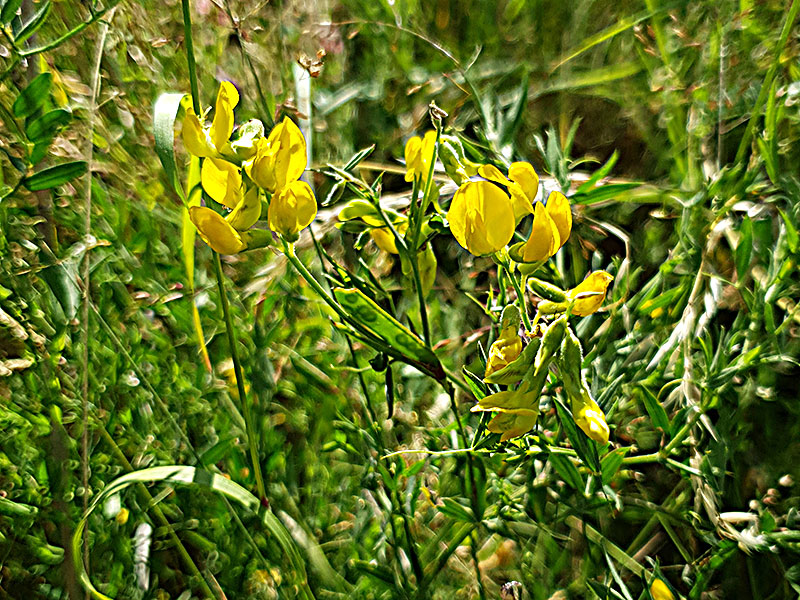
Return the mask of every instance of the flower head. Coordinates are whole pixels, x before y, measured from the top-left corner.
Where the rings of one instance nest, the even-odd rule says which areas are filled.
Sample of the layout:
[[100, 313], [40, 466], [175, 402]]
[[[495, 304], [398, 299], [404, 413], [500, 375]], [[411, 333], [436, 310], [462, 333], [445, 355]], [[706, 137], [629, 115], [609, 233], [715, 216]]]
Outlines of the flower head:
[[243, 164], [247, 174], [257, 185], [273, 193], [280, 191], [288, 185], [298, 180], [303, 173], [307, 165], [306, 144], [302, 133], [292, 120], [287, 117], [274, 127], [267, 138], [262, 138], [257, 141], [255, 154], [252, 159]]
[[520, 356], [522, 349], [522, 341], [518, 333], [518, 323], [502, 329], [499, 338], [490, 346], [485, 373], [485, 378], [489, 378], [494, 373], [506, 367]]
[[615, 278], [610, 274], [603, 270], [590, 273], [581, 284], [567, 291], [567, 300], [572, 303], [572, 314], [579, 316], [587, 316], [597, 311], [602, 305], [606, 295], [607, 289], [610, 283]]
[[432, 130], [425, 133], [423, 138], [416, 136], [411, 137], [407, 142], [405, 148], [405, 154], [406, 169], [405, 180], [409, 182], [414, 181], [416, 176], [427, 178], [433, 158], [435, 149], [437, 133]]
[[268, 222], [271, 230], [283, 236], [289, 241], [295, 241], [298, 237], [299, 232], [312, 222], [317, 212], [317, 204], [310, 186], [302, 181], [294, 181], [281, 189], [273, 195], [270, 201], [268, 213]]
[[576, 397], [572, 397], [572, 411], [575, 422], [578, 426], [589, 438], [602, 444], [607, 444], [609, 437], [609, 428], [604, 414], [595, 400], [586, 394]]
[[451, 231], [460, 245], [474, 255], [486, 255], [494, 253], [506, 246], [513, 236], [515, 225], [514, 213], [510, 198], [501, 188], [488, 181], [468, 181], [457, 190], [451, 203], [447, 216]]
[[233, 110], [239, 101], [239, 95], [234, 85], [227, 81], [223, 81], [220, 85], [216, 101], [214, 115], [211, 125], [206, 128], [203, 116], [196, 114], [192, 108], [187, 109], [183, 125], [183, 140], [187, 151], [197, 157], [212, 158], [219, 158], [233, 131], [234, 123]]
[[654, 600], [674, 600], [675, 597], [667, 585], [659, 578], [654, 578], [650, 586], [650, 593], [653, 599]]

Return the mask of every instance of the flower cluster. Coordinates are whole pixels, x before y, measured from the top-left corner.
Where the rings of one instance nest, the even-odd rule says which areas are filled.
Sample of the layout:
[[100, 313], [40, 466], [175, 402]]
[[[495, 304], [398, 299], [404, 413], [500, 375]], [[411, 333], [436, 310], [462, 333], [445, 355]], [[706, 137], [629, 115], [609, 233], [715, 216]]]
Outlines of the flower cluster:
[[276, 125], [266, 138], [263, 125], [257, 119], [238, 127], [236, 139], [232, 139], [235, 124], [233, 110], [239, 102], [239, 95], [234, 85], [224, 80], [219, 87], [212, 123], [207, 124], [205, 116], [188, 109], [183, 124], [183, 141], [188, 153], [204, 159], [201, 171], [201, 186], [210, 198], [228, 210], [225, 216], [207, 206], [191, 206], [188, 212], [202, 239], [220, 254], [234, 254], [265, 243], [265, 232], [250, 229], [261, 218], [263, 198], [268, 202], [267, 220], [270, 229], [290, 241], [296, 240], [300, 231], [312, 222], [317, 213], [317, 204], [310, 186], [299, 179], [307, 167], [306, 144], [301, 131], [288, 117]]

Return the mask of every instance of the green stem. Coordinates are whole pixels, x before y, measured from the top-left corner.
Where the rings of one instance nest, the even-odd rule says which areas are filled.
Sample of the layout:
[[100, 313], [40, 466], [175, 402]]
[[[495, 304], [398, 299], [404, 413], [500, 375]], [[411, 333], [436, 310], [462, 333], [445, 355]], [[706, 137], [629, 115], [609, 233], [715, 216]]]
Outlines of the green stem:
[[408, 257], [411, 264], [414, 281], [418, 299], [420, 314], [420, 319], [422, 323], [423, 333], [423, 340], [428, 348], [432, 347], [429, 321], [427, 311], [427, 307], [425, 301], [425, 295], [421, 280], [419, 269], [417, 251]]
[[188, 66], [193, 109], [196, 114], [200, 116], [201, 112], [199, 98], [199, 94], [194, 53], [189, 0], [182, 0], [182, 6], [184, 29], [184, 34], [187, 57], [187, 64]]
[[226, 295], [220, 258], [218, 253], [212, 251], [223, 316], [225, 322], [230, 350], [238, 392], [242, 407], [242, 412], [245, 422], [245, 427], [251, 459], [253, 466], [259, 498], [263, 504], [266, 500], [266, 492], [260, 465], [256, 435], [251, 413], [251, 406], [247, 399], [243, 376], [237, 348], [237, 343], [230, 313], [228, 300]]
[[522, 287], [515, 277], [510, 267], [511, 266], [506, 267], [510, 279], [517, 295], [517, 300], [526, 330], [530, 332], [532, 329], [532, 325], [528, 314], [524, 292], [524, 281], [526, 277], [525, 275], [521, 275], [521, 281], [523, 285]]

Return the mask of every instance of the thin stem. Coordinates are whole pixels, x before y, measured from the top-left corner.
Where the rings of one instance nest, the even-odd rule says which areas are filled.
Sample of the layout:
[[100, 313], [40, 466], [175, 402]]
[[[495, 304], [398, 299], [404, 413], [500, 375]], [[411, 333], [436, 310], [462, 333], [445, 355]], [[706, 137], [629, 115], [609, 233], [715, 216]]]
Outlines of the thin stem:
[[225, 322], [228, 340], [238, 392], [242, 407], [242, 412], [245, 422], [245, 427], [251, 460], [253, 466], [258, 495], [263, 504], [266, 500], [266, 492], [260, 465], [257, 440], [251, 414], [251, 406], [247, 399], [245, 385], [238, 353], [237, 342], [230, 313], [228, 299], [225, 291], [223, 275], [219, 254], [212, 250], [215, 270], [223, 316]]
[[508, 271], [508, 276], [515, 290], [517, 297], [517, 303], [522, 314], [523, 322], [527, 331], [532, 331], [532, 325], [528, 314], [524, 292], [524, 287], [525, 275], [521, 275], [521, 280], [523, 287], [520, 286], [520, 282], [518, 282], [510, 267], [506, 267]]
[[[84, 513], [88, 510], [89, 486], [89, 328], [91, 295], [90, 276], [90, 258], [91, 252], [87, 251], [84, 256], [82, 274], [83, 283], [81, 324], [82, 361], [83, 367], [81, 381], [82, 409], [81, 458], [81, 479], [84, 490], [82, 508]], [[92, 213], [92, 184], [93, 138], [97, 108], [97, 100], [101, 83], [100, 68], [110, 22], [115, 9], [111, 10], [108, 21], [103, 21], [97, 41], [91, 76], [91, 93], [89, 97], [87, 127], [88, 134], [84, 153], [87, 165], [84, 204], [84, 239], [88, 240], [91, 233]], [[88, 536], [83, 537], [83, 557], [87, 570], [89, 563], [89, 551]]]
[[182, 0], [182, 7], [184, 27], [184, 34], [188, 66], [193, 109], [196, 114], [200, 116], [201, 111], [199, 99], [199, 92], [197, 80], [192, 33], [189, 0]]
[[414, 281], [419, 304], [420, 315], [420, 319], [422, 323], [423, 333], [423, 340], [428, 348], [431, 348], [431, 335], [424, 290], [422, 285], [418, 262], [418, 255], [416, 251], [408, 257], [411, 264]]

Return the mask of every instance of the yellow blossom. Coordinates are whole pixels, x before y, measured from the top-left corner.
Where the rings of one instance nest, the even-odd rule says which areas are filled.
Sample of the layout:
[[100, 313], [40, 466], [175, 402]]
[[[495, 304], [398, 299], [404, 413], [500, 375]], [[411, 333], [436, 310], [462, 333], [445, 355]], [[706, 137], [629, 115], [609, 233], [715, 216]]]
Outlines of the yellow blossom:
[[[385, 252], [392, 254], [398, 254], [395, 236], [387, 226], [377, 227], [370, 230], [370, 234], [373, 240], [378, 247]], [[393, 223], [395, 229], [402, 237], [407, 232], [409, 224], [407, 218], [403, 217], [400, 221]], [[365, 217], [364, 222], [369, 222]]]
[[494, 433], [501, 433], [501, 441], [505, 441], [524, 434], [531, 430], [536, 423], [539, 411], [539, 400], [541, 389], [536, 390], [534, 384], [524, 379], [516, 390], [501, 391], [481, 399], [478, 404], [471, 408], [472, 412], [496, 411], [500, 413], [495, 415], [487, 426], [488, 430]]
[[568, 200], [561, 192], [554, 191], [549, 195], [546, 205], [537, 202], [533, 211], [534, 215], [531, 233], [527, 241], [513, 246], [510, 250], [510, 256], [519, 262], [532, 263], [544, 261], [553, 256], [563, 245], [569, 237], [572, 225], [572, 215]]
[[235, 165], [224, 160], [210, 158], [203, 161], [201, 172], [201, 183], [204, 191], [215, 201], [226, 206], [231, 209], [235, 208], [241, 199], [242, 195], [242, 178], [240, 169]]
[[579, 316], [586, 316], [595, 312], [600, 308], [604, 301], [609, 283], [613, 280], [613, 276], [605, 271], [596, 271], [589, 274], [580, 285], [567, 291], [567, 300], [572, 303], [572, 314]]
[[571, 400], [573, 416], [577, 425], [589, 438], [603, 444], [607, 444], [609, 437], [609, 428], [604, 413], [592, 397], [585, 393], [578, 396], [573, 396]]
[[301, 181], [294, 181], [274, 194], [270, 201], [268, 213], [268, 222], [271, 230], [282, 235], [289, 241], [295, 241], [300, 231], [311, 223], [316, 215], [317, 209], [317, 204], [310, 186], [306, 183]]
[[498, 339], [490, 346], [485, 373], [485, 379], [490, 377], [494, 373], [506, 367], [520, 356], [522, 349], [522, 341], [518, 333], [518, 326], [515, 324], [511, 326], [503, 329]]
[[404, 153], [406, 165], [406, 169], [405, 180], [410, 182], [414, 180], [416, 176], [420, 176], [424, 180], [427, 178], [434, 155], [436, 140], [436, 132], [432, 130], [425, 133], [423, 138], [416, 136], [410, 138], [406, 144]]
[[483, 165], [478, 170], [478, 174], [486, 179], [499, 183], [507, 188], [511, 197], [515, 220], [517, 224], [525, 216], [534, 212], [533, 203], [538, 192], [538, 186], [539, 180], [538, 176], [530, 163], [524, 162], [515, 162], [510, 165], [507, 178], [495, 165]]
[[655, 578], [652, 582], [650, 588], [650, 593], [653, 599], [654, 600], [675, 600], [675, 597], [667, 585], [660, 578]]
[[457, 190], [451, 203], [447, 216], [451, 231], [460, 245], [474, 255], [489, 255], [501, 249], [512, 239], [515, 227], [515, 219], [511, 199], [502, 189], [488, 181], [468, 181]]
[[303, 173], [307, 165], [306, 144], [302, 133], [292, 120], [287, 117], [274, 127], [267, 138], [262, 138], [257, 141], [255, 156], [249, 161], [243, 164], [248, 176], [259, 186], [273, 193], [278, 192], [290, 184], [298, 180]]
[[196, 114], [192, 108], [187, 109], [183, 125], [183, 139], [186, 150], [195, 156], [207, 158], [219, 158], [232, 133], [234, 125], [233, 110], [239, 101], [239, 95], [234, 85], [227, 81], [223, 81], [220, 85], [216, 101], [214, 116], [210, 127], [205, 127], [204, 118]]
[[236, 254], [246, 249], [247, 245], [242, 236], [226, 219], [210, 208], [197, 206], [189, 207], [190, 218], [197, 229], [200, 236], [212, 249], [221, 254]]

